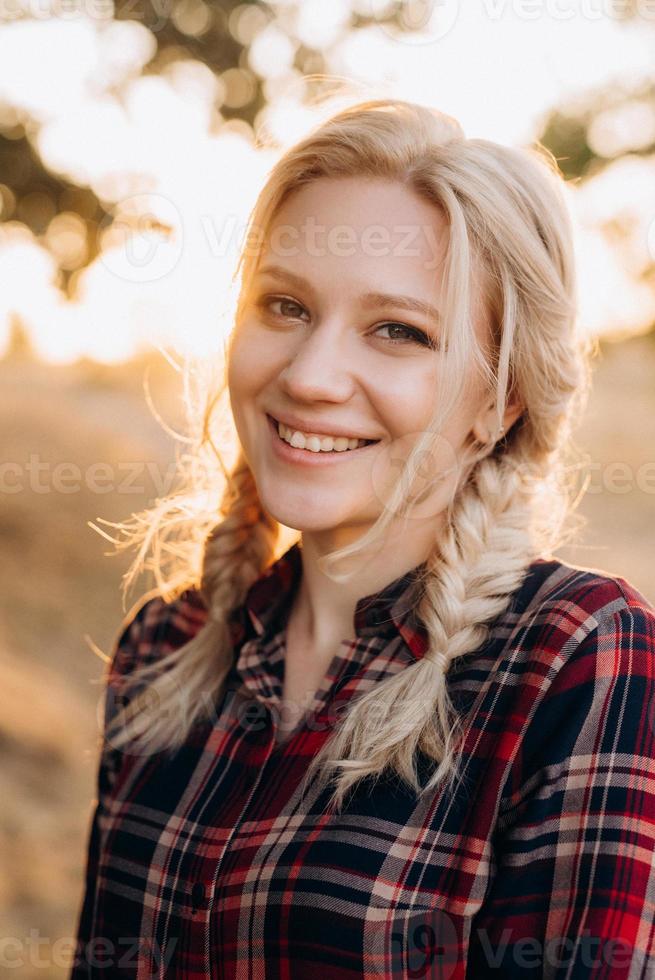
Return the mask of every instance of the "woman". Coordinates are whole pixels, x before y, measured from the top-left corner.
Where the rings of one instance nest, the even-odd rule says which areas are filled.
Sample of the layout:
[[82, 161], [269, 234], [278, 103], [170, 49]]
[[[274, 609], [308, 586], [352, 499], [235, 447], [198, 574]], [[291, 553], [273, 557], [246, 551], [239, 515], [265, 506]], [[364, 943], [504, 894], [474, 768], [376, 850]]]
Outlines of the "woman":
[[[577, 334], [571, 232], [555, 164], [545, 151], [516, 150], [465, 137], [454, 119], [405, 101], [371, 100], [340, 110], [287, 152], [273, 169], [250, 217], [256, 247], [244, 249], [234, 331], [229, 338], [225, 379], [240, 448], [219, 511], [192, 511], [201, 494], [171, 501], [171, 515], [186, 528], [187, 566], [127, 614], [108, 672], [105, 725], [74, 976], [207, 978], [512, 977], [644, 977], [654, 969], [655, 737], [651, 705], [655, 691], [655, 609], [623, 578], [566, 564], [552, 556], [574, 504], [564, 473], [570, 434], [588, 389], [588, 349]], [[300, 538], [276, 558], [280, 527], [298, 529]], [[207, 448], [214, 397], [207, 405], [200, 444]], [[174, 522], [157, 512], [163, 536]]]

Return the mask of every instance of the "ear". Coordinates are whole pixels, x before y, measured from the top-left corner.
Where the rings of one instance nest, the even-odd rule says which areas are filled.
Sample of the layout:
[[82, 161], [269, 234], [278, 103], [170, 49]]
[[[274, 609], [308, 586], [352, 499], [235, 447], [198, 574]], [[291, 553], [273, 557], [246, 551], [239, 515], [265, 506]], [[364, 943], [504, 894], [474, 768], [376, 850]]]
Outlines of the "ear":
[[505, 437], [514, 423], [523, 413], [525, 408], [517, 393], [513, 390], [508, 398], [503, 418], [504, 432], [498, 434], [497, 429], [496, 411], [494, 403], [486, 403], [476, 418], [472, 428], [475, 437], [479, 442], [485, 444]]

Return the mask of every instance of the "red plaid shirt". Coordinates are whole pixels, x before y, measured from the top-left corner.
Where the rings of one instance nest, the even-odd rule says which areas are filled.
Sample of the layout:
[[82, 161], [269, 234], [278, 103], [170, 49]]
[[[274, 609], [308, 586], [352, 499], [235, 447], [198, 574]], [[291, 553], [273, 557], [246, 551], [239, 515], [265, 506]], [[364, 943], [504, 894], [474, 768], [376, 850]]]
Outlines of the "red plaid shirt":
[[[465, 781], [454, 794], [437, 793], [420, 800], [395, 777], [367, 780], [351, 791], [340, 815], [325, 813], [330, 787], [299, 800], [299, 786], [309, 761], [326, 739], [345, 704], [422, 658], [427, 634], [414, 617], [413, 570], [356, 604], [354, 640], [342, 641], [309, 714], [286, 742], [275, 741], [282, 690], [285, 617], [302, 570], [302, 546], [294, 545], [260, 577], [230, 621], [236, 645], [232, 670], [211, 719], [196, 723], [179, 752], [148, 755], [122, 753], [103, 743], [90, 830], [85, 892], [79, 915], [78, 949], [70, 980], [86, 977], [161, 977], [170, 980], [354, 980], [358, 978], [612, 978], [655, 978], [655, 609], [625, 579], [537, 558], [481, 648], [459, 660], [447, 678], [453, 702], [466, 720]], [[184, 643], [206, 620], [199, 592], [190, 589], [171, 604], [150, 595], [124, 621], [108, 674], [106, 718], [115, 710], [121, 679], [138, 662], [149, 661]], [[418, 771], [426, 781], [431, 766], [419, 755]]]

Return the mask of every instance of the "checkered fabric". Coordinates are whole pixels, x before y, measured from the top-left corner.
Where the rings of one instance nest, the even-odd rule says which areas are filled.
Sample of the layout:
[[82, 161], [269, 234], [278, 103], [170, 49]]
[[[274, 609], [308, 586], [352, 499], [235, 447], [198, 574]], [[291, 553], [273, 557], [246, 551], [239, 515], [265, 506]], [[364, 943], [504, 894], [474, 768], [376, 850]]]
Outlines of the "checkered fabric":
[[[483, 645], [454, 664], [447, 676], [451, 698], [464, 723], [463, 782], [455, 792], [417, 795], [392, 774], [363, 781], [351, 791], [340, 814], [328, 813], [329, 788], [300, 795], [301, 778], [348, 704], [422, 658], [427, 648], [427, 634], [416, 616], [418, 567], [356, 603], [353, 638], [342, 641], [306, 715], [287, 740], [277, 739], [282, 693], [286, 618], [302, 572], [302, 545], [296, 543], [258, 578], [230, 620], [235, 655], [228, 681], [210, 712], [175, 753], [122, 753], [103, 740], [89, 830], [85, 888], [79, 912], [76, 956], [70, 979], [120, 977], [180, 980], [355, 980], [361, 978], [593, 978], [655, 978], [655, 608], [623, 578], [541, 557], [534, 561]], [[106, 677], [106, 720], [126, 696], [124, 682], [135, 664], [152, 661], [189, 640], [208, 615], [198, 590], [188, 590], [170, 604], [152, 593], [133, 608], [121, 625]], [[420, 752], [416, 767], [423, 786], [432, 768]]]

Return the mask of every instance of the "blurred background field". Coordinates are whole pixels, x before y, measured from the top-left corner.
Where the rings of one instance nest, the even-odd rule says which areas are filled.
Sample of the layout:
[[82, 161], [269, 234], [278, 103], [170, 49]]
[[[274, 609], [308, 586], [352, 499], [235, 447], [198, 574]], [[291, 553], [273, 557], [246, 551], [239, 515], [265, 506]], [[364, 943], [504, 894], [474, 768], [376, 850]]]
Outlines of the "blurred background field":
[[537, 139], [553, 150], [567, 179], [579, 258], [581, 324], [599, 339], [593, 394], [577, 441], [589, 483], [579, 511], [587, 520], [576, 541], [557, 552], [566, 561], [624, 576], [655, 604], [652, 566], [655, 513], [655, 23], [640, 4], [571, 4], [572, 17], [557, 16], [567, 4], [475, 3], [418, 4], [361, 0], [217, 4], [196, 0], [167, 3], [17, 3], [0, 9], [0, 430], [3, 434], [0, 585], [1, 646], [0, 905], [5, 938], [1, 976], [66, 977], [66, 940], [74, 936], [94, 787], [103, 662], [125, 613], [154, 582], [142, 575], [123, 604], [119, 586], [132, 554], [117, 555], [88, 522], [126, 520], [171, 488], [175, 443], [149, 409], [143, 388], [147, 371], [153, 405], [173, 430], [182, 423], [181, 383], [167, 356], [218, 352], [230, 323], [233, 269], [243, 223], [272, 158], [316, 118], [308, 100], [330, 88], [316, 73], [327, 72], [359, 85], [363, 97], [388, 94], [415, 99], [458, 116], [468, 135], [524, 144]]

